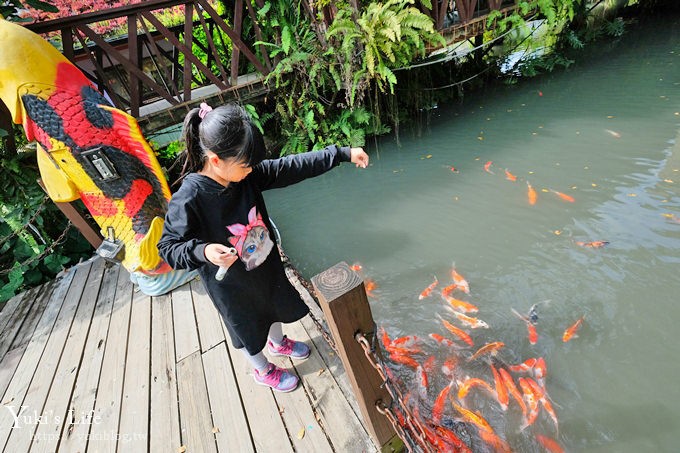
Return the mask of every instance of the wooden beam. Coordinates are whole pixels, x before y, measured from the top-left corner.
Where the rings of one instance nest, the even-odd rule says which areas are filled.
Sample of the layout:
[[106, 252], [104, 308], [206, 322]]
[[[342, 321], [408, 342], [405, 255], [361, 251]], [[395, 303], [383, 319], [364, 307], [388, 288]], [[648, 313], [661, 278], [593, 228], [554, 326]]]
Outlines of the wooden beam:
[[386, 389], [381, 387], [382, 379], [377, 371], [366, 358], [362, 346], [355, 340], [355, 334], [359, 332], [368, 337], [373, 337], [375, 330], [375, 325], [367, 298], [363, 282], [360, 278], [344, 261], [313, 277], [312, 281], [344, 367], [353, 389], [367, 429], [377, 446], [381, 447], [394, 438], [395, 432], [388, 419], [377, 411], [376, 404], [380, 400], [389, 406], [391, 399]]

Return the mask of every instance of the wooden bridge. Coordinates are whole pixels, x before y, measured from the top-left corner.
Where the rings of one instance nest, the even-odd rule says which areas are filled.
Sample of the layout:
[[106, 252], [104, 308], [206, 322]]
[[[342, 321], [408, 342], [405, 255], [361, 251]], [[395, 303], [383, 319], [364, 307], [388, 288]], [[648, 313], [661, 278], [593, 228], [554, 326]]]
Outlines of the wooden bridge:
[[[198, 280], [189, 283], [164, 296], [150, 297], [135, 290], [125, 269], [98, 258], [76, 265], [51, 282], [10, 299], [0, 313], [0, 448], [6, 452], [197, 452], [379, 452], [367, 429], [351, 387], [357, 376], [348, 376], [338, 354], [334, 353], [309, 317], [283, 327], [289, 336], [305, 341], [312, 349], [311, 357], [301, 362], [279, 359], [276, 364], [295, 370], [301, 379], [301, 387], [290, 393], [277, 393], [255, 383], [243, 355], [231, 347], [220, 316]], [[316, 304], [309, 305], [318, 318], [322, 316]]]
[[[49, 39], [105, 93], [117, 108], [127, 111], [137, 119], [146, 134], [181, 123], [187, 111], [204, 101], [217, 105], [236, 98], [247, 103], [269, 92], [264, 79], [278, 61], [270, 59], [265, 45], [255, 45], [262, 37], [255, 7], [264, 7], [264, 0], [239, 0], [229, 3], [231, 10], [218, 12], [209, 0], [151, 0], [136, 4], [67, 17], [29, 25], [31, 30]], [[447, 44], [479, 36], [484, 32], [486, 19], [492, 9], [506, 13], [515, 9], [516, 0], [434, 0], [432, 10], [421, 6], [421, 10], [432, 18], [436, 27], [446, 38]], [[308, 17], [322, 16], [325, 23], [318, 26], [323, 30], [333, 20], [336, 10], [332, 5], [316, 11], [310, 2], [302, 1]], [[112, 22], [128, 32], [125, 36], [107, 37], [101, 26]], [[174, 26], [164, 25], [161, 16], [179, 15], [180, 23]], [[205, 40], [196, 39], [200, 34]]]

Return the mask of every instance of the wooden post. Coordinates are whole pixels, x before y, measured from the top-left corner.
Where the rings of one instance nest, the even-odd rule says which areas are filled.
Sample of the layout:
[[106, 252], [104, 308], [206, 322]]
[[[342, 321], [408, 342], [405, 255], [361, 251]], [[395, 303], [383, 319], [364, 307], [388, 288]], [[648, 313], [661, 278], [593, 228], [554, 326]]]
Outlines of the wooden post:
[[362, 347], [355, 339], [355, 333], [360, 332], [370, 338], [369, 334], [374, 332], [375, 326], [362, 279], [344, 262], [342, 262], [313, 277], [312, 281], [344, 367], [349, 378], [368, 431], [377, 446], [382, 448], [394, 438], [396, 434], [388, 419], [377, 411], [375, 404], [379, 399], [390, 405], [391, 399], [387, 390], [381, 387], [382, 380], [379, 374], [366, 358]]

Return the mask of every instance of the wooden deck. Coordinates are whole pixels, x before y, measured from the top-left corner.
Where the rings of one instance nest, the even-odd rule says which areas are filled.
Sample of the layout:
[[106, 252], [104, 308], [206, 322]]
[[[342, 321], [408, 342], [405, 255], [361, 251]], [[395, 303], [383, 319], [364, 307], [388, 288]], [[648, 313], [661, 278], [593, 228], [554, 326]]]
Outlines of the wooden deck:
[[0, 392], [3, 406], [0, 410], [0, 446], [4, 452], [196, 452], [377, 452], [364, 427], [344, 369], [309, 317], [284, 327], [284, 332], [311, 345], [313, 353], [307, 360], [292, 363], [288, 358], [275, 361], [282, 366], [294, 367], [302, 382], [296, 391], [284, 395], [255, 384], [242, 354], [231, 347], [219, 315], [197, 279], [165, 296], [149, 297], [135, 290], [125, 269], [96, 258], [66, 271], [54, 281], [10, 299], [0, 313]]

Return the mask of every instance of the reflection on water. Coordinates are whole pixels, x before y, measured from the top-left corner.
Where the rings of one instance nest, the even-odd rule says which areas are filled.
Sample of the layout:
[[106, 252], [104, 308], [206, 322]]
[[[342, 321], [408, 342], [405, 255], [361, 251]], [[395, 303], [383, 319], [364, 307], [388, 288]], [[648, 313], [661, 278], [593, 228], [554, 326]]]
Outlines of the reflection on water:
[[[271, 214], [281, 230], [286, 251], [304, 274], [310, 277], [341, 261], [362, 263], [364, 276], [378, 283], [370, 302], [376, 322], [392, 336], [418, 335], [423, 349], [437, 358], [422, 412], [428, 415], [435, 396], [450, 381], [439, 368], [453, 353], [428, 337], [431, 332], [450, 336], [438, 316], [460, 326], [437, 291], [449, 284], [452, 264], [470, 282], [471, 294], [454, 294], [480, 307], [477, 316], [491, 325], [489, 329], [469, 329], [476, 347], [461, 352], [457, 378], [481, 377], [494, 386], [487, 360], [465, 361], [479, 347], [494, 340], [506, 343], [496, 356], [498, 365], [517, 363], [532, 357], [544, 357], [548, 370], [546, 385], [559, 419], [559, 433], [543, 409], [533, 426], [521, 431], [522, 415], [515, 403], [504, 412], [492, 396], [477, 388], [464, 401], [482, 414], [515, 451], [541, 451], [535, 432], [556, 438], [567, 451], [609, 452], [676, 451], [680, 420], [680, 393], [674, 378], [680, 373], [678, 346], [680, 237], [680, 36], [677, 18], [632, 27], [619, 43], [594, 51], [566, 71], [469, 96], [462, 105], [440, 107], [426, 134], [420, 137], [401, 137], [401, 148], [390, 137], [368, 148], [373, 165], [363, 172], [348, 165], [286, 190], [266, 193]], [[541, 300], [537, 310], [537, 344], [529, 344], [526, 324], [512, 313], [512, 307], [522, 314]], [[582, 315], [586, 317], [576, 339], [563, 344], [563, 331]], [[416, 388], [415, 373], [408, 366], [393, 365], [409, 387]], [[429, 297], [419, 300], [418, 295], [436, 276], [441, 282]], [[538, 198], [534, 207], [527, 202], [527, 181], [536, 189]], [[475, 430], [469, 426], [475, 451], [486, 451]], [[580, 247], [575, 242], [610, 241], [604, 248]], [[461, 416], [448, 404], [443, 418], [452, 422]], [[552, 190], [574, 197], [573, 204], [560, 198]], [[514, 183], [505, 178], [505, 168], [518, 177]], [[490, 160], [492, 174], [482, 168]]]

